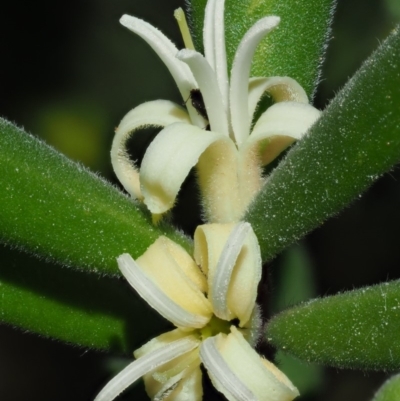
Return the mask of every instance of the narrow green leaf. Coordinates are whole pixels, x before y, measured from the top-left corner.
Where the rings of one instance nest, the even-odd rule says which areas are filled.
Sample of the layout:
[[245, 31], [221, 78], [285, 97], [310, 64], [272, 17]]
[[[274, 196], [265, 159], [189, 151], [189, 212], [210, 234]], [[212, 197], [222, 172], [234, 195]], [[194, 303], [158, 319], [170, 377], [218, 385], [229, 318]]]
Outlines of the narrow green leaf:
[[[276, 15], [282, 19], [278, 28], [262, 41], [257, 50], [252, 67], [252, 76], [289, 76], [297, 80], [305, 89], [309, 96], [313, 94], [319, 79], [320, 69], [326, 47], [334, 4], [334, 0], [310, 0], [306, 1], [288, 0], [226, 0], [225, 6], [226, 12], [225, 18], [228, 65], [232, 65], [234, 55], [240, 41], [248, 29], [258, 20], [266, 16]], [[191, 6], [192, 25], [195, 38], [196, 48], [203, 52], [202, 39], [203, 22], [206, 0], [191, 0]]]
[[7, 324], [48, 337], [85, 347], [122, 352], [130, 352], [159, 333], [168, 330], [170, 324], [144, 302], [130, 287], [125, 281], [113, 278], [99, 277], [70, 269], [57, 269], [52, 265], [17, 252], [2, 249], [2, 260], [0, 272], [0, 321]]
[[309, 134], [295, 145], [281, 164], [274, 170], [263, 189], [251, 206], [245, 218], [251, 224], [260, 242], [264, 260], [270, 259], [287, 246], [321, 224], [329, 217], [338, 212], [363, 192], [383, 173], [387, 171], [400, 160], [400, 33], [397, 27], [391, 35], [365, 63], [326, 109], [319, 120], [310, 130]]
[[163, 233], [189, 250], [192, 246], [188, 239], [167, 226], [157, 227], [152, 226], [148, 216], [130, 199], [108, 183], [79, 165], [69, 160], [51, 148], [1, 118], [0, 121], [0, 241], [34, 254], [63, 264], [102, 273], [119, 274], [115, 258], [126, 251], [135, 258], [140, 255]]
[[378, 391], [375, 395], [373, 399], [373, 401], [396, 401], [400, 400], [400, 374], [399, 374], [392, 377], [384, 383], [384, 384]]
[[400, 344], [399, 340], [400, 326], [400, 281], [391, 282], [352, 291], [337, 295], [310, 301], [277, 315], [268, 323], [266, 335], [269, 341], [275, 346], [305, 361], [318, 363], [343, 368], [370, 369], [375, 370], [400, 370]]

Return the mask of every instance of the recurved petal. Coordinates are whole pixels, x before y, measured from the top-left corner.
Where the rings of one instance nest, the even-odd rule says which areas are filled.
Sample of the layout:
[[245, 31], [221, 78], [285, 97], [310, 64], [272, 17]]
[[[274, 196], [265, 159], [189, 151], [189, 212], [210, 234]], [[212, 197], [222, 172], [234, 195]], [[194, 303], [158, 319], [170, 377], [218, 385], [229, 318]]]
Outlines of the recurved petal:
[[200, 348], [200, 358], [205, 366], [214, 385], [229, 401], [290, 401], [297, 397], [299, 393], [297, 389], [290, 381], [275, 365], [259, 356], [243, 337], [241, 333], [232, 325], [230, 335], [220, 334], [214, 337], [210, 337], [203, 342]]
[[192, 167], [196, 165], [200, 157], [209, 147], [215, 143], [219, 143], [223, 149], [232, 146], [230, 139], [220, 134], [209, 131], [206, 131], [192, 125], [181, 123], [175, 123], [162, 130], [153, 141], [148, 148], [142, 162], [140, 173], [140, 178], [142, 193], [144, 197], [144, 202], [153, 214], [161, 214], [173, 207], [177, 195], [183, 182], [189, 173]]
[[215, 72], [226, 110], [228, 112], [229, 81], [228, 76], [226, 54], [225, 34], [224, 13], [224, 0], [208, 0], [206, 5], [205, 12], [203, 35], [204, 51], [207, 61]]
[[209, 289], [208, 297], [213, 306], [214, 314], [224, 320], [230, 320], [238, 318], [242, 327], [249, 321], [255, 305], [258, 284], [261, 277], [261, 260], [260, 251], [257, 239], [249, 223], [239, 223], [235, 224], [212, 224], [199, 226], [195, 233], [195, 248], [194, 253], [195, 259], [207, 273]]
[[186, 371], [183, 378], [180, 382], [176, 389], [172, 392], [170, 396], [166, 401], [201, 401], [203, 398], [202, 377], [202, 373], [199, 364], [197, 366], [191, 369], [191, 371], [189, 367]]
[[240, 155], [244, 158], [255, 151], [261, 165], [266, 165], [276, 158], [283, 150], [296, 140], [300, 139], [316, 121], [319, 117], [321, 112], [309, 104], [289, 101], [285, 102], [276, 103], [267, 109], [260, 117], [254, 127], [250, 136], [244, 145]]
[[194, 234], [194, 258], [196, 262], [201, 268], [205, 275], [209, 276], [209, 269], [214, 270], [217, 264], [227, 239], [235, 226], [234, 222], [225, 224], [207, 224], [198, 226]]
[[257, 21], [249, 30], [242, 39], [236, 52], [231, 72], [230, 95], [230, 103], [231, 119], [234, 136], [239, 147], [245, 141], [249, 134], [251, 121], [248, 112], [248, 83], [252, 58], [259, 43], [263, 38], [267, 34], [279, 24], [281, 18], [274, 16], [270, 16]]
[[172, 102], [164, 100], [158, 100], [144, 103], [130, 111], [121, 121], [116, 131], [111, 150], [111, 160], [116, 175], [125, 188], [134, 198], [143, 199], [140, 188], [139, 175], [139, 169], [136, 167], [135, 162], [130, 159], [127, 150], [127, 142], [132, 136], [136, 135], [138, 131], [149, 126], [163, 128], [173, 123], [180, 122], [190, 123], [190, 119], [186, 111], [181, 107]]
[[[171, 374], [179, 369], [179, 373], [172, 377], [166, 382], [162, 384], [160, 390], [151, 399], [163, 401], [201, 401], [203, 396], [202, 385], [202, 375], [200, 367], [200, 360], [198, 356], [198, 350], [194, 350], [190, 354], [196, 354], [196, 360], [190, 362], [191, 359], [189, 355], [185, 358], [180, 358], [178, 366], [170, 368]], [[170, 375], [169, 371], [161, 373], [163, 375]], [[146, 386], [146, 390], [150, 396], [151, 395], [147, 389], [147, 384]]]
[[[197, 88], [197, 84], [196, 81], [187, 65], [179, 60], [175, 57], [178, 52], [177, 47], [160, 31], [147, 22], [132, 16], [127, 15], [123, 15], [120, 21], [121, 24], [145, 40], [156, 53], [164, 63], [170, 72], [178, 87], [184, 101], [188, 99], [192, 89]], [[197, 125], [201, 123], [202, 119], [197, 114], [189, 102], [187, 105], [193, 123]]]
[[220, 88], [217, 75], [203, 55], [193, 50], [183, 49], [177, 54], [177, 58], [187, 63], [196, 79], [203, 97], [207, 113], [211, 128], [214, 131], [229, 136], [227, 100], [223, 98]]
[[[192, 278], [181, 268], [169, 250], [172, 241], [165, 237], [161, 237], [154, 242], [145, 253], [135, 261], [127, 254], [123, 254], [117, 259], [119, 268], [129, 282], [139, 295], [163, 316], [175, 325], [187, 329], [200, 328], [207, 324], [212, 315], [211, 305]], [[174, 248], [179, 246], [173, 243]], [[181, 253], [185, 251], [181, 247]]]
[[273, 98], [274, 102], [293, 101], [303, 103], [308, 103], [308, 98], [306, 93], [299, 83], [295, 80], [289, 77], [281, 77], [277, 76], [275, 77], [270, 77], [266, 78], [262, 77], [254, 77], [249, 79], [249, 90], [248, 107], [250, 119], [251, 119], [263, 94], [268, 93]]
[[189, 352], [198, 347], [199, 341], [191, 335], [166, 344], [148, 353], [141, 358], [133, 362], [124, 369], [107, 384], [101, 391], [95, 399], [95, 401], [111, 401], [129, 386], [141, 377], [158, 367], [180, 356]]
[[[199, 350], [196, 348], [191, 351], [174, 359], [171, 361], [148, 373], [143, 376], [147, 394], [153, 399], [166, 401], [170, 400], [179, 401], [196, 401], [202, 399], [201, 371], [199, 367], [200, 361], [198, 354]], [[188, 337], [194, 339], [193, 335], [179, 329], [165, 333], [153, 339], [134, 352], [135, 358], [141, 358], [149, 353], [157, 350], [172, 342]]]

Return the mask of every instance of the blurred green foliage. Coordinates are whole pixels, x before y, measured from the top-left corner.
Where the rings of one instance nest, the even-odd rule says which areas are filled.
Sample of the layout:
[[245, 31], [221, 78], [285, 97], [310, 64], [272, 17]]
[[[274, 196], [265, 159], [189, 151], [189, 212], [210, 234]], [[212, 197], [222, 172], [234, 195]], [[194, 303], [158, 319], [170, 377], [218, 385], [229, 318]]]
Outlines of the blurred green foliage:
[[372, 401], [396, 401], [400, 399], [400, 375], [395, 375], [388, 380], [384, 384], [375, 395], [375, 396]]

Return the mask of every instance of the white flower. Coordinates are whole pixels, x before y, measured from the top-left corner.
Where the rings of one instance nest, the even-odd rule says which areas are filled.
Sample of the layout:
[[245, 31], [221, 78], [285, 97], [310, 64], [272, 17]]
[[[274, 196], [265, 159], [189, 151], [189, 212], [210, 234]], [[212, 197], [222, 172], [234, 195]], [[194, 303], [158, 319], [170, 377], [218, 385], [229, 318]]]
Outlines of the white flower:
[[143, 375], [148, 395], [154, 400], [183, 401], [197, 401], [203, 398], [200, 364], [203, 363], [216, 389], [223, 393], [229, 401], [290, 401], [298, 395], [298, 391], [284, 374], [271, 363], [257, 355], [248, 341], [254, 343], [258, 336], [260, 321], [255, 301], [257, 288], [261, 275], [261, 258], [257, 240], [249, 223], [215, 224], [199, 226], [195, 234], [194, 261], [184, 249], [165, 237], [161, 237], [140, 257], [135, 262], [127, 253], [118, 257], [119, 268], [130, 284], [159, 313], [175, 325], [177, 329], [158, 336], [134, 352], [136, 359], [108, 383], [94, 401], [110, 401]]
[[[143, 201], [154, 215], [162, 214], [172, 208], [181, 185], [192, 167], [196, 166], [198, 181], [202, 194], [204, 211], [209, 222], [235, 222], [240, 220], [250, 202], [261, 188], [265, 180], [262, 176], [262, 167], [269, 163], [290, 144], [301, 137], [321, 114], [308, 103], [307, 95], [299, 84], [289, 77], [249, 78], [252, 57], [260, 40], [280, 23], [279, 17], [271, 16], [261, 19], [247, 32], [238, 46], [229, 78], [227, 68], [224, 25], [224, 0], [209, 0], [205, 9], [204, 34], [204, 44], [205, 56], [194, 50], [183, 12], [177, 12], [186, 48], [180, 51], [158, 30], [142, 20], [125, 15], [121, 19], [122, 24], [143, 38], [156, 52], [165, 64], [173, 77], [187, 106], [187, 110], [169, 101], [159, 100], [145, 103], [135, 108], [124, 117], [116, 131], [111, 154], [113, 166], [116, 174], [128, 192], [134, 197]], [[147, 149], [140, 170], [129, 158], [126, 151], [127, 139], [148, 125], [163, 128]], [[259, 100], [266, 91], [276, 102], [254, 122], [253, 117]]]

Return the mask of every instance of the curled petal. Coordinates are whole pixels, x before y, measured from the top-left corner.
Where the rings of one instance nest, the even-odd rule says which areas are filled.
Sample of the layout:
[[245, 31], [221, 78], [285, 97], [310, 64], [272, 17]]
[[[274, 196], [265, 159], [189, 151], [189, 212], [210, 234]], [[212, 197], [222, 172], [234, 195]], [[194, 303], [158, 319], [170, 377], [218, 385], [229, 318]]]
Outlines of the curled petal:
[[[200, 401], [203, 399], [202, 380], [202, 375], [199, 364], [194, 368], [189, 367], [172, 378], [162, 386], [158, 392], [152, 398], [153, 400], [160, 401], [166, 400], [167, 401]], [[146, 390], [149, 396], [151, 397], [150, 393]]]
[[247, 206], [252, 200], [257, 192], [261, 189], [263, 182], [261, 167], [267, 165], [296, 140], [301, 138], [308, 130], [311, 126], [320, 116], [320, 112], [309, 104], [296, 102], [288, 102], [276, 103], [266, 110], [257, 121], [250, 136], [240, 149], [238, 165], [238, 174], [240, 189], [242, 195], [243, 209], [245, 210]]
[[297, 397], [299, 393], [297, 389], [283, 373], [273, 364], [259, 356], [243, 337], [241, 333], [232, 325], [230, 334], [226, 336], [222, 334], [208, 339], [203, 342], [200, 348], [200, 358], [206, 367], [215, 387], [226, 396], [229, 401], [290, 401]]
[[219, 336], [209, 338], [203, 341], [200, 347], [200, 357], [203, 363], [206, 368], [215, 388], [224, 394], [227, 399], [231, 401], [258, 401], [250, 389], [244, 385], [229, 367], [224, 360], [217, 347], [217, 337], [222, 335], [217, 335]]
[[201, 292], [206, 293], [208, 288], [207, 279], [198, 266], [189, 254], [180, 246], [174, 242], [170, 240], [166, 239], [162, 246], [163, 246], [163, 252], [168, 253], [168, 257], [171, 257], [174, 262], [179, 268], [185, 279], [189, 280], [190, 285], [193, 286]]
[[203, 33], [204, 51], [206, 59], [216, 74], [218, 83], [222, 96], [226, 112], [228, 112], [229, 81], [228, 79], [226, 55], [225, 35], [224, 12], [224, 0], [208, 0], [205, 10], [204, 28]]
[[203, 55], [195, 51], [187, 49], [183, 49], [177, 54], [177, 58], [188, 64], [197, 81], [204, 100], [209, 122], [212, 130], [219, 133], [229, 136], [228, 117], [227, 112], [219, 86], [216, 74]]
[[235, 225], [225, 243], [214, 271], [208, 276], [212, 279], [212, 283], [210, 286], [208, 296], [213, 306], [215, 315], [220, 318], [226, 320], [231, 320], [231, 317], [228, 311], [227, 300], [228, 289], [231, 282], [231, 276], [246, 237], [251, 227], [249, 223], [241, 223], [236, 225]]
[[[190, 95], [190, 91], [198, 86], [197, 85], [196, 81], [187, 65], [176, 58], [178, 51], [177, 47], [159, 30], [143, 20], [127, 15], [123, 15], [120, 21], [121, 24], [145, 40], [156, 53], [167, 67], [176, 83], [184, 101], [187, 101]], [[188, 101], [187, 106], [193, 123], [197, 125], [201, 124], [202, 121]]]
[[[145, 253], [135, 261], [127, 254], [123, 254], [117, 259], [120, 270], [132, 286], [139, 294], [144, 299], [163, 316], [178, 327], [188, 329], [204, 327], [212, 316], [212, 309], [210, 304], [203, 294], [178, 264], [169, 250], [170, 246], [180, 247], [165, 237], [160, 237], [155, 243], [151, 245]], [[185, 251], [181, 247], [181, 253]]]
[[202, 378], [202, 373], [199, 366], [191, 370], [187, 369], [183, 378], [178, 386], [174, 391], [172, 395], [171, 400], [176, 401], [200, 401], [203, 399]]
[[[152, 213], [159, 214], [166, 212], [173, 206], [177, 195], [182, 184], [192, 168], [196, 165], [202, 153], [206, 151], [211, 145], [216, 144], [219, 149], [230, 150], [229, 148], [233, 146], [228, 137], [209, 131], [205, 131], [192, 125], [180, 123], [176, 123], [169, 126], [160, 132], [150, 145], [147, 150], [142, 162], [140, 174], [141, 187], [144, 198], [144, 202]], [[208, 169], [203, 169], [205, 174], [211, 173]], [[224, 155], [216, 155], [223, 159]]]
[[145, 374], [161, 365], [162, 365], [192, 350], [198, 346], [199, 342], [198, 340], [192, 337], [186, 337], [165, 345], [137, 360], [133, 362], [124, 369], [107, 384], [101, 391], [95, 399], [95, 401], [111, 401], [129, 386]]
[[309, 104], [296, 102], [288, 102], [275, 103], [261, 115], [254, 127], [250, 137], [245, 145], [246, 150], [243, 149], [243, 155], [254, 146], [258, 146], [259, 154], [261, 158], [261, 165], [266, 165], [274, 159], [288, 146], [295, 140], [300, 139], [316, 121], [319, 117], [321, 112]]
[[140, 188], [139, 175], [139, 171], [134, 162], [129, 157], [127, 150], [127, 142], [139, 130], [150, 126], [162, 128], [176, 122], [185, 122], [190, 123], [189, 117], [185, 110], [174, 103], [163, 100], [154, 101], [145, 103], [132, 110], [123, 118], [116, 131], [111, 150], [111, 159], [114, 171], [120, 181], [128, 192], [135, 198], [142, 200], [143, 198]]
[[265, 92], [269, 94], [273, 99], [275, 103], [285, 101], [293, 101], [303, 103], [308, 103], [308, 98], [306, 93], [300, 84], [295, 80], [289, 77], [276, 77], [263, 78], [261, 77], [254, 78], [250, 78], [249, 83], [249, 87], [248, 108], [250, 118], [254, 113], [258, 103]]
[[[143, 376], [147, 394], [153, 399], [156, 400], [172, 399], [178, 401], [200, 401], [202, 397], [201, 371], [199, 367], [200, 361], [198, 354], [198, 348], [191, 351], [176, 358]], [[194, 337], [179, 329], [165, 333], [153, 339], [134, 352], [135, 358], [141, 358], [149, 353], [161, 348], [170, 343], [186, 337]]]
[[162, 334], [152, 339], [139, 348], [133, 352], [135, 358], [138, 359], [148, 354], [157, 350], [157, 349], [161, 349], [166, 345], [181, 339], [189, 337], [192, 338], [196, 338], [192, 334], [179, 328]]
[[[155, 400], [163, 400], [165, 399], [177, 401], [202, 401], [202, 376], [200, 368], [200, 360], [198, 354], [198, 349], [196, 349], [187, 354], [172, 361], [170, 369], [161, 373], [157, 372], [152, 375], [153, 379], [147, 381], [145, 378], [146, 390], [150, 397]], [[151, 391], [148, 390], [149, 386], [146, 384], [151, 382], [160, 384], [158, 386], [154, 386], [153, 390], [159, 386], [159, 391], [153, 396]], [[164, 378], [171, 377], [167, 380]]]
[[235, 55], [231, 74], [230, 95], [230, 107], [232, 127], [236, 142], [239, 147], [246, 139], [249, 134], [251, 120], [248, 111], [248, 84], [251, 62], [257, 46], [262, 39], [267, 34], [278, 25], [280, 21], [279, 17], [272, 16], [263, 18], [253, 25], [245, 35], [240, 43]]
[[229, 235], [235, 226], [234, 222], [229, 224], [207, 224], [198, 226], [194, 234], [194, 258], [196, 262], [201, 268], [205, 275], [209, 276], [210, 270], [214, 271], [224, 247], [224, 246]]
[[207, 271], [209, 287], [208, 297], [213, 306], [214, 314], [223, 320], [231, 320], [238, 317], [241, 328], [248, 322], [254, 309], [257, 292], [257, 287], [261, 277], [261, 257], [257, 239], [249, 223], [240, 223], [235, 225], [229, 224], [212, 224], [199, 226], [195, 233], [195, 249], [194, 253], [196, 261]]
[[240, 325], [244, 325], [249, 319], [254, 308], [258, 284], [261, 277], [261, 263], [260, 252], [254, 232], [250, 241], [245, 245], [246, 238], [250, 235], [251, 227], [249, 223], [239, 223], [234, 228], [230, 234], [224, 246], [213, 275], [212, 282], [209, 289], [209, 298], [213, 306], [215, 315], [224, 320], [232, 320], [233, 317], [238, 317], [240, 321]]

